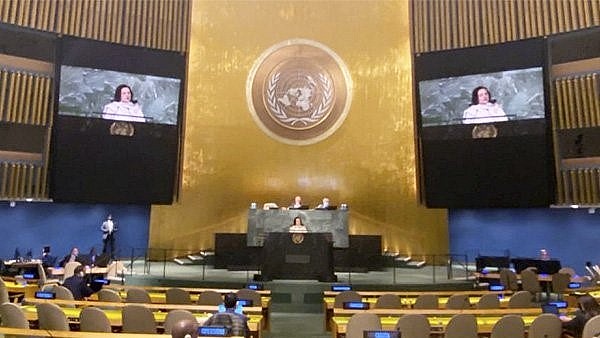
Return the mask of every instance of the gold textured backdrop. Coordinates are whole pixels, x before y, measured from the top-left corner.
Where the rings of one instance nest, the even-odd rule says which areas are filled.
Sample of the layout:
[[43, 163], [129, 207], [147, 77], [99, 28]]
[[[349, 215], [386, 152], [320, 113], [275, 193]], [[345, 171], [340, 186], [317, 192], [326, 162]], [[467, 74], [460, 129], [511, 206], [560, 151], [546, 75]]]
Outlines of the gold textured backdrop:
[[[415, 254], [448, 253], [448, 238], [446, 210], [430, 210], [418, 205], [415, 157], [409, 16], [409, 2], [403, 1], [194, 1], [192, 9], [182, 185], [179, 201], [171, 206], [152, 206], [149, 247], [188, 250], [214, 247], [214, 232], [246, 232], [247, 208], [251, 202], [273, 202], [287, 206], [296, 194], [303, 196], [305, 202], [314, 207], [324, 195], [330, 196], [334, 204], [347, 203], [350, 208], [350, 234], [382, 234], [384, 249]], [[344, 124], [330, 137], [316, 144], [305, 146], [286, 145], [270, 138], [254, 123], [245, 100], [246, 79], [255, 60], [264, 50], [277, 43], [292, 38], [313, 39], [333, 49], [347, 64], [354, 83], [352, 105]]]

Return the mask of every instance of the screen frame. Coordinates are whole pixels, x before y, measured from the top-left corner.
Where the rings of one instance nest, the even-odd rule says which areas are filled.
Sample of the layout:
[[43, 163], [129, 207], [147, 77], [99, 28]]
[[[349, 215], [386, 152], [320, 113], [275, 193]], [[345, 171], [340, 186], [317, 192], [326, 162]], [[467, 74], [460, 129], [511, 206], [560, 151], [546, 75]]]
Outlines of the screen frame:
[[[556, 198], [555, 178], [550, 97], [548, 43], [547, 39], [542, 37], [498, 44], [415, 54], [413, 61], [414, 65], [413, 98], [415, 103], [413, 112], [416, 140], [419, 203], [431, 208], [494, 208], [517, 207], [547, 207], [553, 204]], [[502, 122], [504, 131], [499, 127], [498, 134], [491, 138], [477, 139], [472, 137], [473, 129], [453, 131], [450, 137], [441, 138], [430, 133], [437, 127], [422, 127], [419, 81], [530, 68], [542, 67], [544, 96], [544, 119], [530, 119]], [[538, 173], [533, 181], [523, 176], [523, 171]], [[435, 171], [443, 163], [449, 174], [444, 176]], [[512, 131], [504, 127], [522, 127], [526, 132]], [[489, 173], [500, 174], [500, 179], [489, 178]], [[470, 125], [457, 124], [449, 127], [465, 128]], [[456, 194], [451, 195], [448, 191], [459, 187]], [[536, 192], [527, 196], [526, 190]], [[468, 164], [465, 169], [459, 163]], [[494, 157], [495, 151], [501, 152]], [[523, 169], [516, 169], [522, 165]]]

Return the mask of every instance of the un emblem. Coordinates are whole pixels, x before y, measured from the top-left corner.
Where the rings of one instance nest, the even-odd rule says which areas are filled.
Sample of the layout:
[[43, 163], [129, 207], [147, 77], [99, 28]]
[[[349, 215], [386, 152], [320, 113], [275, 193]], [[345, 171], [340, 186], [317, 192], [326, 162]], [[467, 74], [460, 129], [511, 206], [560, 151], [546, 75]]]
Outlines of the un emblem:
[[259, 127], [268, 135], [280, 141], [288, 144], [303, 145], [316, 143], [330, 136], [343, 122], [350, 107], [351, 99], [352, 82], [345, 64], [333, 51], [318, 42], [302, 39], [293, 39], [278, 44], [265, 51], [257, 60], [252, 69], [248, 78], [246, 91], [248, 104], [253, 117]]

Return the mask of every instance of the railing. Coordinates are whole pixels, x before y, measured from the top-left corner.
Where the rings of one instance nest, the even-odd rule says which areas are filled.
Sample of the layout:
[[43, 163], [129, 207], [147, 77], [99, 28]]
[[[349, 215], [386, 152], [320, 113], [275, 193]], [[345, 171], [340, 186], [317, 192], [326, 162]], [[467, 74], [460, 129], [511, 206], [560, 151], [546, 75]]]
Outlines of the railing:
[[[467, 281], [471, 279], [474, 263], [468, 261], [468, 255], [448, 254], [414, 254], [410, 255], [384, 253], [381, 257], [380, 269], [368, 271], [354, 267], [335, 267], [335, 272], [339, 283], [362, 282], [376, 284], [437, 284]], [[129, 263], [126, 266], [128, 275], [147, 276], [165, 278], [176, 278], [180, 275], [182, 279], [193, 279], [197, 281], [214, 281], [232, 278], [247, 282], [251, 282], [261, 274], [261, 266], [249, 261], [247, 265], [231, 267], [229, 269], [214, 269], [214, 252], [210, 249], [192, 252], [179, 249], [137, 248], [130, 248], [130, 257], [122, 259]], [[373, 272], [377, 274], [377, 278], [368, 275]], [[408, 256], [412, 264], [406, 264]]]

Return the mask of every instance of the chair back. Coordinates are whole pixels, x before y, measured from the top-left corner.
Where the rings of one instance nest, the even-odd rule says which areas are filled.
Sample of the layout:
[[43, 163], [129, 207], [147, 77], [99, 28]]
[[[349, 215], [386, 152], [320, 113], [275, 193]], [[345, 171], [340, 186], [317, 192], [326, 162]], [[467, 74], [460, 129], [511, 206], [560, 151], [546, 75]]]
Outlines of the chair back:
[[535, 318], [531, 324], [528, 331], [528, 338], [560, 338], [562, 335], [562, 322], [556, 315], [547, 313], [546, 314], [542, 314]]
[[76, 261], [74, 262], [67, 262], [64, 267], [64, 271], [63, 280], [68, 278], [74, 275], [74, 271], [76, 267], [81, 265], [81, 263]]
[[364, 334], [364, 331], [375, 330], [381, 330], [381, 323], [379, 318], [376, 314], [370, 313], [356, 313], [350, 317], [346, 327], [346, 338], [363, 338]]
[[57, 285], [55, 285], [52, 289], [56, 296], [56, 299], [65, 300], [74, 300], [74, 297], [71, 291], [67, 288], [63, 286]]
[[10, 302], [10, 298], [5, 284], [3, 280], [0, 277], [0, 304], [7, 303], [5, 302]]
[[357, 292], [353, 290], [349, 290], [347, 291], [343, 291], [337, 294], [334, 299], [334, 308], [342, 308], [344, 303], [347, 302], [358, 302], [362, 301], [362, 299], [361, 295]]
[[525, 334], [525, 329], [523, 319], [518, 315], [505, 315], [499, 320], [495, 323], [492, 329], [491, 338], [523, 338]]
[[171, 331], [174, 325], [180, 321], [185, 320], [197, 321], [194, 315], [189, 311], [181, 309], [175, 309], [170, 311], [169, 311], [165, 319], [164, 324], [164, 329], [166, 334], [171, 334]]
[[36, 305], [37, 314], [38, 316], [39, 328], [43, 330], [50, 330], [69, 331], [69, 326], [66, 315], [63, 311], [58, 305], [51, 303], [41, 303]]
[[466, 309], [470, 308], [470, 304], [471, 305], [467, 294], [454, 294], [449, 297], [446, 304], [446, 309]]
[[446, 327], [444, 338], [478, 338], [477, 325], [475, 316], [471, 314], [457, 314], [452, 317]]
[[430, 324], [426, 316], [422, 314], [407, 314], [400, 317], [396, 323], [395, 330], [398, 330], [401, 334], [401, 338], [429, 338], [431, 329]]
[[81, 311], [79, 319], [80, 319], [80, 331], [89, 332], [104, 332], [111, 333], [111, 324], [107, 316], [101, 309], [94, 307], [86, 307]]
[[521, 271], [521, 275], [522, 289], [530, 292], [534, 295], [542, 291], [542, 289], [536, 272], [530, 269], [526, 269]]
[[558, 295], [559, 295], [559, 299], [561, 297], [563, 292], [568, 289], [570, 281], [571, 281], [571, 277], [572, 276], [567, 273], [563, 273], [559, 272], [552, 275], [552, 292]]
[[147, 290], [140, 288], [135, 287], [137, 288], [128, 288], [125, 302], [130, 303], [151, 303], [151, 298]]
[[212, 290], [207, 290], [200, 293], [197, 302], [198, 305], [218, 305], [224, 302], [223, 298], [220, 293]]
[[122, 331], [125, 333], [141, 333], [156, 334], [156, 324], [154, 316], [150, 309], [140, 304], [130, 304], [122, 308]]
[[98, 300], [104, 302], [122, 302], [122, 299], [120, 295], [117, 291], [110, 289], [102, 289], [97, 292], [97, 294]]
[[253, 306], [262, 306], [261, 297], [261, 296], [256, 290], [246, 289], [241, 289], [236, 292], [236, 294], [238, 299], [247, 299], [252, 300]]
[[576, 276], [576, 272], [573, 268], [569, 267], [563, 267], [557, 271], [560, 273], [564, 273], [569, 274], [570, 277]]
[[166, 290], [166, 303], [169, 304], [176, 304], [185, 305], [192, 304], [192, 303], [189, 292], [180, 288], [170, 288]]
[[27, 329], [29, 328], [29, 324], [27, 319], [24, 313], [18, 305], [11, 303], [6, 302], [0, 305], [0, 310], [1, 326], [4, 327]]
[[507, 268], [502, 268], [500, 271], [500, 283], [504, 286], [505, 290], [508, 290], [517, 291], [519, 287], [518, 284], [518, 280], [516, 274], [511, 270]]
[[479, 301], [477, 303], [477, 308], [480, 309], [496, 309], [500, 308], [500, 301], [498, 297], [498, 294], [491, 293], [489, 294], [484, 294], [484, 295], [480, 297]]
[[438, 295], [430, 294], [422, 294], [417, 297], [417, 298], [413, 307], [415, 309], [438, 309], [439, 307], [439, 299]]
[[597, 315], [588, 320], [584, 326], [582, 334], [582, 338], [594, 338], [600, 335], [600, 315]]
[[533, 295], [528, 291], [519, 291], [510, 296], [508, 306], [510, 308], [527, 308], [532, 307], [532, 301]]
[[400, 299], [397, 295], [393, 294], [384, 294], [379, 297], [378, 298], [374, 306], [375, 308], [396, 309], [400, 309], [401, 307], [401, 303]]

